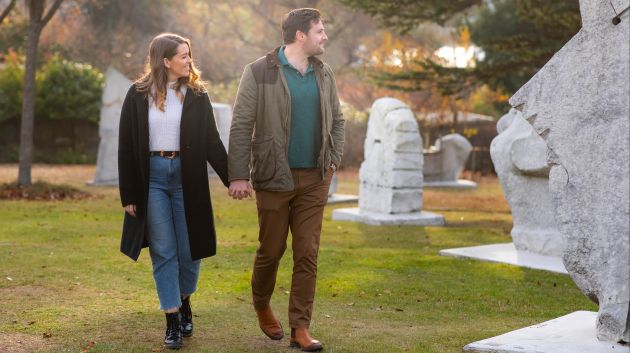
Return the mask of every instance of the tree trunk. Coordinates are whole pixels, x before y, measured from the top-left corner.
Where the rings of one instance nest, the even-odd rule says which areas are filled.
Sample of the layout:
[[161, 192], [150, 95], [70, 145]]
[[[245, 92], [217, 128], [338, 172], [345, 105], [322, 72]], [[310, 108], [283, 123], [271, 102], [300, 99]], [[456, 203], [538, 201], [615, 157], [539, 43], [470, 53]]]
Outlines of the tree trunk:
[[24, 78], [22, 108], [19, 157], [18, 185], [23, 186], [30, 186], [32, 183], [31, 172], [33, 149], [34, 115], [35, 95], [36, 91], [35, 82], [35, 77], [37, 62], [38, 43], [42, 28], [42, 22], [41, 22], [44, 5], [44, 1], [30, 1], [29, 6], [29, 15], [30, 17], [26, 47], [26, 57]]
[[26, 47], [26, 57], [23, 90], [22, 110], [20, 134], [18, 185], [23, 186], [30, 186], [32, 183], [31, 173], [33, 149], [34, 115], [36, 88], [35, 78], [37, 65], [37, 56], [39, 40], [42, 30], [60, 6], [62, 0], [56, 0], [44, 16], [44, 10], [46, 6], [46, 0], [25, 0], [29, 14], [29, 23]]

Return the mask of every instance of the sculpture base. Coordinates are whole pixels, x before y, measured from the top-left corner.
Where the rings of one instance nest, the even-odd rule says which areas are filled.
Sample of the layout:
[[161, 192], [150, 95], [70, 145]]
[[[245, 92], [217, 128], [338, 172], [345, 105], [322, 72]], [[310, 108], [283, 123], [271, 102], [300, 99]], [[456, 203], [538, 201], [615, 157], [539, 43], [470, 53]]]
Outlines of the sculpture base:
[[565, 274], [567, 273], [561, 257], [547, 256], [529, 252], [516, 250], [513, 243], [504, 243], [461, 248], [446, 249], [439, 252], [440, 255], [461, 258], [465, 258], [491, 262], [504, 263], [530, 268]]
[[477, 183], [469, 180], [459, 179], [456, 181], [427, 181], [425, 180], [423, 184], [423, 188], [441, 188], [462, 189], [477, 189]]
[[117, 179], [115, 180], [98, 180], [100, 181], [93, 180], [89, 180], [84, 183], [88, 186], [118, 186], [118, 181]]
[[613, 353], [628, 352], [628, 346], [610, 342], [599, 341], [596, 337], [596, 321], [597, 313], [588, 311], [577, 311], [570, 314], [548, 321], [491, 338], [475, 342], [467, 345], [463, 348], [464, 352], [482, 353], [574, 353], [578, 352], [601, 353]]
[[434, 226], [444, 226], [444, 216], [437, 214], [423, 211], [419, 212], [398, 214], [384, 214], [366, 211], [362, 211], [358, 208], [344, 208], [333, 210], [332, 217], [333, 220], [358, 222], [371, 225], [411, 225]]
[[357, 202], [359, 198], [358, 199], [358, 195], [343, 194], [339, 194], [335, 193], [335, 194], [329, 196], [328, 199], [327, 204], [332, 204], [348, 202]]

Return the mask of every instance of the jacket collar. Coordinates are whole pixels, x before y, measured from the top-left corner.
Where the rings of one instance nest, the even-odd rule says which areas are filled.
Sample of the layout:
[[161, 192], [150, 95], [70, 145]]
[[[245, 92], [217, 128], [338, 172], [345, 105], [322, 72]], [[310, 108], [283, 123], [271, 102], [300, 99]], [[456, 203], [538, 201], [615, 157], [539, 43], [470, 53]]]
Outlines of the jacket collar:
[[[270, 68], [274, 67], [278, 67], [280, 66], [280, 62], [278, 58], [278, 52], [281, 47], [279, 46], [274, 49], [268, 53], [267, 53], [265, 57], [266, 57], [267, 66]], [[315, 69], [318, 70], [323, 68], [323, 63], [321, 60], [314, 56], [310, 56], [308, 59]]]

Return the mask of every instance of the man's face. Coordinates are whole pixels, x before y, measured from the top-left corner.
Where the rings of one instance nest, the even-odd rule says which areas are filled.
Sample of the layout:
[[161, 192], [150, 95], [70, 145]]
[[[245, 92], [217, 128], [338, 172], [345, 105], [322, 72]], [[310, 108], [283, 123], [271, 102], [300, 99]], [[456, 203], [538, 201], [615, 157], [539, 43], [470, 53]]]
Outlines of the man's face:
[[305, 36], [304, 46], [304, 50], [306, 54], [310, 56], [323, 54], [325, 50], [324, 45], [328, 38], [325, 33], [323, 24], [321, 20], [316, 23], [311, 24], [311, 26], [308, 32]]

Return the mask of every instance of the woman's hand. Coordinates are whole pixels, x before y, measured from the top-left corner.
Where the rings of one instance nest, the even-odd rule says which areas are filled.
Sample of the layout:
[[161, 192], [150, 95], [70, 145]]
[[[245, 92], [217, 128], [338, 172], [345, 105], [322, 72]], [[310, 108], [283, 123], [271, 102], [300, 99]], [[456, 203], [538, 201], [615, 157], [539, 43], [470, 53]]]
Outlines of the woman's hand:
[[136, 205], [134, 204], [131, 204], [124, 206], [125, 211], [130, 215], [134, 217], [136, 217]]

